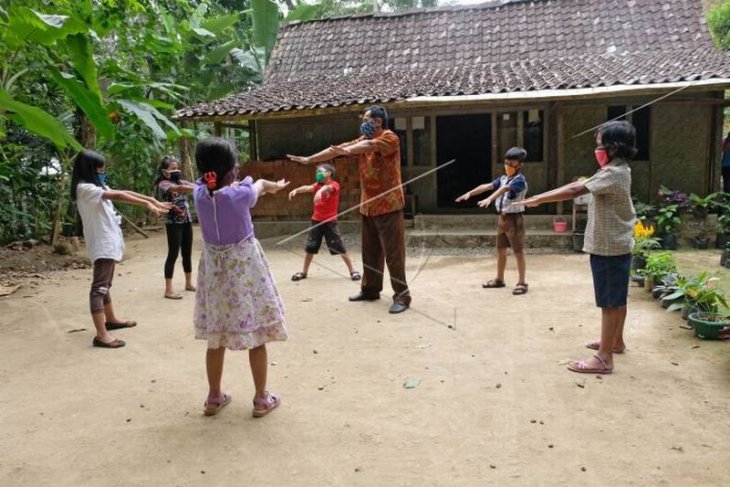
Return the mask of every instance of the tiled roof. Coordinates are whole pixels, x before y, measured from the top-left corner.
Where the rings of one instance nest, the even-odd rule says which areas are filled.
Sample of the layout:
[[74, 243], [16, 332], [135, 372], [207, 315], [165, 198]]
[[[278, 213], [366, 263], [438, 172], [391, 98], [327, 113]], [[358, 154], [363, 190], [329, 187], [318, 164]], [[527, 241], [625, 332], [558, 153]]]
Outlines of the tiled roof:
[[700, 0], [534, 0], [513, 2], [506, 4], [440, 9], [398, 14], [376, 14], [299, 23], [282, 28], [263, 85], [247, 92], [180, 110], [178, 114], [181, 118], [257, 114], [279, 111], [335, 107], [344, 105], [393, 102], [420, 95], [440, 96], [654, 83], [730, 77], [730, 58], [714, 48], [703, 19]]

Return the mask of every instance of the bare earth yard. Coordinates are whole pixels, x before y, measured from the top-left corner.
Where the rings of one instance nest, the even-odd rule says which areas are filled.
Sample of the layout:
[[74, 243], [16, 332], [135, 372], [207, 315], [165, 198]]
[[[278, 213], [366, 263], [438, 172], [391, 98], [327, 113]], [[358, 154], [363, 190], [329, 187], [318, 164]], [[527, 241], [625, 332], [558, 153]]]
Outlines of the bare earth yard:
[[[359, 285], [315, 264], [320, 263], [338, 271], [345, 269], [339, 259], [320, 253], [308, 279], [294, 284], [288, 277], [300, 268], [301, 255], [266, 244], [267, 252], [288, 310], [290, 341], [269, 345], [270, 389], [283, 395], [283, 406], [266, 419], [254, 420], [250, 414], [253, 391], [245, 353], [228, 353], [224, 383], [235, 399], [217, 418], [202, 417], [202, 404], [207, 391], [204, 364], [205, 343], [192, 339], [193, 294], [177, 302], [162, 298], [162, 267], [165, 250], [164, 234], [128, 243], [128, 259], [119, 267], [112, 291], [120, 317], [137, 319], [139, 327], [115, 333], [129, 343], [121, 350], [93, 349], [87, 296], [91, 269], [58, 272], [37, 287], [26, 287], [0, 301], [0, 486], [79, 485], [405, 485], [726, 485], [730, 460], [730, 343], [701, 341], [682, 328], [679, 315], [665, 313], [644, 290], [632, 287], [627, 327], [628, 353], [616, 358], [616, 373], [602, 378], [573, 374], [564, 369], [568, 359], [589, 356], [581, 344], [598, 336], [599, 310], [594, 307], [588, 259], [585, 255], [528, 255], [529, 294], [512, 297], [511, 289], [485, 290], [479, 285], [495, 271], [493, 256], [409, 256], [408, 272], [412, 282], [413, 309], [395, 317], [387, 313], [389, 291], [376, 303], [347, 303], [347, 296], [356, 292]], [[716, 253], [690, 254], [691, 265], [719, 272], [726, 286], [729, 272], [718, 267]], [[514, 284], [515, 274], [511, 258], [507, 284]], [[403, 387], [409, 379], [421, 380], [413, 389]], [[360, 253], [353, 247], [353, 256], [360, 267]]]

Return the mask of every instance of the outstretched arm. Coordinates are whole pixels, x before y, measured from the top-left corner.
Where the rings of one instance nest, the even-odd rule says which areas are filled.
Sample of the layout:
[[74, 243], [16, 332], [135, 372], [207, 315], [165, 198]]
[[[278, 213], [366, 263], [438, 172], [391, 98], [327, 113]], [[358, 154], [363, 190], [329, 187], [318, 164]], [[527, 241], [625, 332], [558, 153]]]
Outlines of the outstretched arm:
[[455, 199], [456, 202], [462, 202], [467, 200], [474, 196], [494, 189], [494, 185], [491, 183], [486, 183], [476, 187], [464, 194]]
[[576, 181], [547, 192], [529, 198], [521, 202], [526, 206], [531, 207], [535, 207], [543, 204], [568, 200], [576, 198], [589, 192], [584, 181]]
[[161, 203], [153, 199], [131, 191], [117, 190], [106, 190], [102, 195], [102, 199], [122, 202], [145, 207], [150, 211], [157, 215], [168, 212], [172, 205], [171, 203]]
[[263, 179], [259, 179], [253, 184], [256, 188], [259, 195], [262, 196], [268, 193], [273, 194], [286, 187], [291, 183], [283, 179], [274, 182]]
[[479, 201], [478, 204], [479, 207], [486, 208], [495, 200], [502, 196], [502, 195], [510, 190], [509, 185], [505, 184], [498, 189], [491, 195], [489, 197]]
[[290, 201], [295, 196], [298, 194], [303, 193], [310, 193], [314, 191], [314, 185], [303, 185], [291, 191], [288, 196]]

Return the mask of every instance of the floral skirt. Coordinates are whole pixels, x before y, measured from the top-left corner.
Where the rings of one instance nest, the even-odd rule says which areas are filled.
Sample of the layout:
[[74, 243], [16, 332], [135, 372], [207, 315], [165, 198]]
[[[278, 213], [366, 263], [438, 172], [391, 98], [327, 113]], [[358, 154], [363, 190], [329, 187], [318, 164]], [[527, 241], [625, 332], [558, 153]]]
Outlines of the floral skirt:
[[265, 255], [259, 243], [254, 237], [231, 245], [215, 246], [204, 243], [198, 269], [196, 299], [194, 316], [195, 338], [208, 340], [208, 348], [225, 347], [232, 350], [243, 350], [257, 347], [271, 341], [282, 341], [288, 338], [284, 316], [284, 306], [277, 289]]

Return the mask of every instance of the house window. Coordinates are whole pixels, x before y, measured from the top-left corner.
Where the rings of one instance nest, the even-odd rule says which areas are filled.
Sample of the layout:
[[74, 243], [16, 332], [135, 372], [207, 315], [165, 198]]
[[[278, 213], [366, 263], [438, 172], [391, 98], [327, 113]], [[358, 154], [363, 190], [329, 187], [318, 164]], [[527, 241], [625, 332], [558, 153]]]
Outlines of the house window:
[[523, 112], [523, 147], [527, 152], [527, 162], [542, 162], [544, 157], [543, 150], [544, 111], [536, 109], [532, 109]]
[[[636, 130], [636, 136], [637, 154], [634, 159], [646, 161], [650, 160], [650, 121], [651, 117], [650, 106], [647, 106], [640, 109], [636, 110], [637, 106], [609, 106], [607, 109], [607, 120], [626, 120], [632, 123]], [[635, 110], [631, 113], [626, 113]]]

